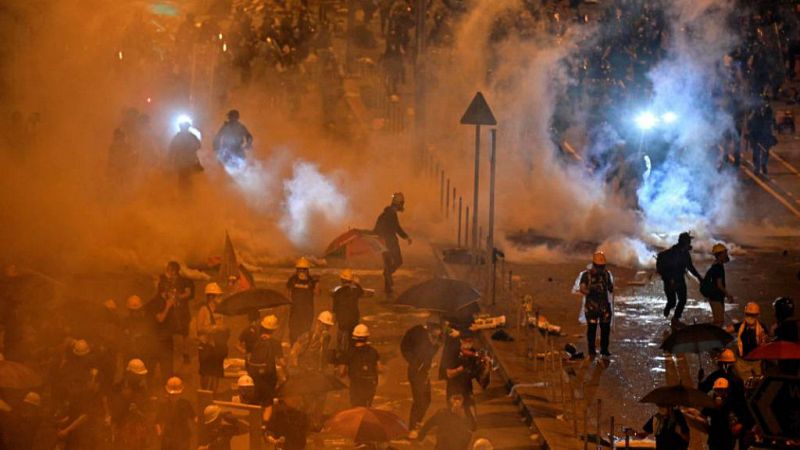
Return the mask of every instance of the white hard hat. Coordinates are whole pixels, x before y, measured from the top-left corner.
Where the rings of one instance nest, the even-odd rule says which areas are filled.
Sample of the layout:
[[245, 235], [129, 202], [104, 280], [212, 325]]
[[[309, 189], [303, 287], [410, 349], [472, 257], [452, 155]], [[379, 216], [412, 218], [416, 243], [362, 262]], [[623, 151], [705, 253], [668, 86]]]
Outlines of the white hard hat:
[[208, 284], [205, 287], [205, 294], [208, 295], [212, 294], [215, 295], [222, 295], [223, 291], [217, 283], [213, 282]]
[[355, 338], [365, 338], [369, 337], [370, 334], [369, 329], [366, 325], [362, 324], [358, 324], [354, 329], [352, 335]]
[[252, 378], [248, 375], [242, 375], [237, 381], [237, 387], [241, 388], [242, 387], [250, 387], [254, 386], [254, 382]]
[[472, 447], [472, 450], [493, 450], [493, 446], [491, 442], [487, 439], [483, 438], [478, 438], [480, 439], [475, 440]]
[[212, 404], [207, 406], [206, 406], [203, 413], [204, 417], [204, 423], [209, 424], [215, 421], [219, 416], [221, 412], [221, 408], [218, 405]]
[[31, 391], [26, 394], [23, 400], [24, 403], [27, 403], [36, 406], [41, 406], [41, 401], [42, 403], [41, 397], [38, 393]]
[[317, 320], [320, 322], [326, 325], [332, 325], [334, 324], [334, 320], [333, 315], [330, 311], [323, 311], [318, 315]]
[[183, 392], [184, 388], [183, 381], [178, 377], [173, 376], [166, 381], [165, 390], [170, 394], [179, 394]]
[[273, 331], [278, 329], [278, 318], [274, 315], [268, 315], [263, 318], [260, 323], [261, 327], [267, 330]]
[[310, 269], [311, 265], [307, 258], [302, 257], [301, 256], [296, 263], [295, 267], [298, 269]]
[[131, 359], [128, 363], [126, 367], [126, 371], [131, 372], [137, 375], [147, 375], [148, 371], [143, 361], [140, 359], [134, 358], [136, 359]]
[[131, 295], [126, 301], [126, 307], [130, 310], [137, 310], [142, 308], [143, 304], [142, 300], [139, 296], [135, 295]]
[[340, 274], [340, 279], [346, 281], [355, 281], [355, 277], [353, 272], [351, 269], [347, 268], [347, 269], [342, 270]]
[[81, 339], [74, 342], [72, 346], [72, 350], [74, 355], [79, 356], [86, 356], [90, 351], [90, 347], [86, 340]]

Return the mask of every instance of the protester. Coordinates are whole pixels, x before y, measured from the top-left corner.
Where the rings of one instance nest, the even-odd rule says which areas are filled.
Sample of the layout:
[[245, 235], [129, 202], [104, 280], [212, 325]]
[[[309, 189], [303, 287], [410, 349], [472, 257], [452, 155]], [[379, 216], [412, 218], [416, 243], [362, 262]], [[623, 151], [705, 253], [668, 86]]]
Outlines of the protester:
[[400, 191], [392, 195], [391, 204], [385, 208], [378, 218], [373, 231], [383, 240], [386, 250], [383, 254], [384, 266], [384, 287], [387, 294], [392, 294], [394, 284], [392, 275], [401, 266], [403, 261], [398, 240], [398, 236], [406, 240], [411, 246], [412, 240], [400, 225], [397, 215], [398, 212], [403, 212], [405, 203], [404, 196]]
[[320, 292], [319, 282], [318, 278], [310, 274], [310, 264], [308, 260], [304, 258], [300, 258], [296, 264], [296, 273], [291, 276], [287, 282], [286, 287], [289, 292], [291, 300], [289, 324], [290, 342], [293, 343], [304, 333], [308, 332], [312, 327], [314, 319], [314, 296]]
[[737, 340], [737, 358], [735, 367], [737, 372], [742, 379], [747, 380], [753, 377], [759, 377], [762, 373], [760, 361], [750, 361], [745, 359], [747, 355], [756, 348], [766, 343], [768, 338], [767, 330], [759, 320], [760, 308], [758, 304], [754, 302], [748, 302], [744, 307], [745, 318], [743, 322], [730, 326], [729, 330], [735, 333]]
[[668, 405], [658, 405], [658, 412], [649, 419], [643, 428], [643, 433], [639, 433], [639, 437], [643, 438], [650, 434], [656, 435], [656, 450], [684, 450], [688, 449], [690, 438], [690, 431], [688, 425], [684, 416], [679, 408]]
[[412, 396], [412, 404], [408, 425], [411, 430], [417, 429], [423, 420], [431, 401], [431, 394], [430, 371], [433, 359], [441, 344], [442, 329], [438, 322], [429, 322], [424, 325], [417, 325], [407, 330], [401, 340], [400, 346], [401, 352], [408, 365], [407, 374]]
[[598, 324], [601, 330], [600, 343], [602, 356], [610, 357], [609, 344], [611, 323], [613, 316], [612, 296], [614, 291], [613, 276], [606, 268], [606, 258], [604, 252], [595, 252], [592, 259], [592, 267], [583, 274], [580, 281], [580, 291], [585, 297], [584, 312], [587, 324], [587, 341], [589, 358], [596, 358], [596, 335]]
[[191, 302], [195, 295], [195, 290], [194, 283], [189, 279], [181, 275], [181, 269], [180, 264], [176, 261], [169, 261], [166, 267], [165, 273], [160, 276], [158, 286], [158, 296], [166, 300], [171, 300], [174, 302], [172, 315], [175, 346], [181, 351], [183, 363], [190, 364], [189, 349], [189, 327], [191, 320]]
[[418, 438], [420, 441], [425, 439], [426, 435], [435, 428], [437, 432], [435, 450], [464, 450], [468, 449], [472, 438], [473, 424], [465, 415], [464, 397], [460, 394], [448, 395], [448, 406], [438, 411], [422, 425], [418, 432], [413, 430], [409, 436], [412, 439]]
[[290, 355], [290, 366], [301, 371], [305, 371], [324, 372], [334, 361], [334, 349], [332, 343], [332, 331], [334, 324], [334, 319], [333, 314], [329, 311], [322, 311], [318, 316], [315, 324], [311, 331], [305, 333], [299, 337], [292, 347]]
[[275, 397], [277, 384], [286, 365], [283, 355], [283, 349], [281, 344], [273, 335], [279, 327], [277, 316], [271, 315], [262, 318], [260, 335], [249, 358], [246, 363], [248, 374], [252, 377], [255, 387], [255, 401], [263, 407], [271, 407]]
[[200, 342], [198, 352], [198, 356], [201, 381], [201, 388], [215, 392], [221, 379], [224, 375], [224, 360], [228, 354], [227, 342], [230, 335], [230, 330], [227, 326], [222, 315], [216, 312], [216, 309], [221, 302], [223, 292], [217, 283], [210, 283], [205, 287], [206, 303], [200, 309], [197, 316], [197, 331]]
[[155, 423], [156, 435], [160, 438], [161, 450], [189, 450], [191, 441], [191, 431], [197, 418], [191, 402], [181, 396], [184, 389], [183, 381], [177, 377], [171, 377], [165, 385], [166, 397], [161, 400], [158, 407]]
[[460, 337], [460, 347], [458, 357], [450, 362], [446, 369], [447, 382], [446, 391], [448, 397], [458, 394], [463, 397], [463, 409], [472, 429], [477, 428], [477, 423], [475, 401], [473, 395], [473, 380], [476, 380], [483, 389], [487, 388], [489, 381], [491, 364], [486, 357], [478, 354], [474, 347], [474, 335], [470, 332], [463, 332]]
[[344, 353], [348, 350], [351, 336], [354, 329], [360, 320], [360, 316], [359, 303], [361, 298], [371, 296], [373, 293], [362, 288], [351, 269], [344, 269], [340, 274], [340, 285], [334, 288], [332, 292], [332, 309], [338, 330], [337, 337], [337, 349], [340, 353]]
[[352, 336], [353, 344], [344, 355], [342, 361], [342, 375], [347, 375], [350, 381], [350, 402], [352, 407], [361, 406], [370, 407], [375, 395], [378, 383], [378, 374], [380, 370], [379, 354], [368, 342], [370, 331], [366, 325], [358, 324], [353, 330]]
[[692, 248], [691, 244], [693, 238], [687, 231], [679, 235], [678, 243], [670, 248], [659, 253], [656, 262], [656, 269], [662, 279], [667, 302], [664, 311], [664, 317], [668, 318], [673, 308], [675, 309], [672, 321], [673, 325], [679, 325], [680, 321], [687, 299], [687, 288], [684, 274], [688, 271], [699, 281], [703, 279], [692, 263], [690, 252]]
[[198, 442], [199, 444], [198, 450], [231, 450], [231, 441], [233, 437], [247, 432], [249, 428], [247, 423], [242, 420], [237, 419], [229, 413], [224, 413], [218, 405], [211, 404], [205, 408], [203, 414], [203, 425], [200, 430]]
[[733, 450], [736, 444], [736, 438], [742, 431], [742, 426], [735, 414], [734, 406], [731, 398], [729, 394], [729, 382], [724, 378], [718, 378], [714, 384], [714, 396], [715, 408], [704, 408], [702, 412], [707, 418], [709, 426], [708, 433], [708, 446], [709, 450]]
[[305, 413], [291, 404], [295, 399], [278, 399], [265, 420], [265, 428], [269, 442], [279, 443], [280, 448], [287, 450], [302, 450], [306, 448], [306, 441], [310, 426], [309, 418]]
[[731, 304], [734, 300], [733, 296], [729, 293], [726, 286], [724, 265], [730, 261], [727, 249], [722, 243], [716, 243], [712, 249], [712, 253], [715, 257], [715, 261], [706, 273], [701, 282], [700, 287], [701, 294], [704, 295], [709, 302], [712, 310], [713, 324], [722, 327], [724, 323], [724, 316], [725, 310], [724, 303], [727, 299]]

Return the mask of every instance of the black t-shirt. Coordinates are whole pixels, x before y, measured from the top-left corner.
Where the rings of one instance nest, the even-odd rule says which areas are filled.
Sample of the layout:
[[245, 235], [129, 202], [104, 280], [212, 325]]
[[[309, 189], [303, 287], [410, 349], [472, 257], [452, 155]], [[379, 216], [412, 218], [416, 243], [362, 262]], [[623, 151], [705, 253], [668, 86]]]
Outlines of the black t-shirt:
[[251, 376], [270, 376], [276, 374], [276, 360], [282, 356], [282, 350], [281, 343], [277, 340], [273, 338], [267, 338], [259, 337], [255, 344], [248, 363]]
[[159, 322], [157, 316], [159, 314], [165, 309], [167, 300], [160, 296], [155, 296], [147, 305], [147, 315], [150, 316], [154, 324], [154, 330], [159, 341], [171, 341], [172, 337], [176, 330], [177, 320], [175, 307], [170, 308], [162, 322]]
[[289, 291], [290, 289], [293, 305], [292, 303], [293, 308], [296, 304], [307, 305], [313, 305], [314, 292], [318, 283], [318, 279], [309, 276], [305, 279], [301, 279], [296, 273], [288, 279], [286, 286]]
[[357, 346], [353, 345], [349, 350], [345, 358], [345, 363], [348, 368], [348, 375], [351, 380], [357, 380], [377, 382], [379, 354], [371, 345]]
[[480, 371], [479, 361], [477, 357], [465, 354], [460, 352], [457, 358], [453, 359], [446, 368], [451, 370], [463, 366], [464, 370], [459, 372], [455, 377], [448, 378], [446, 389], [448, 397], [454, 394], [461, 394], [465, 396], [471, 396], [473, 392], [473, 387], [472, 380], [478, 378]]
[[256, 324], [252, 324], [244, 329], [242, 331], [239, 336], [239, 341], [243, 343], [246, 353], [251, 354], [259, 338], [259, 326]]
[[360, 318], [359, 303], [359, 299], [364, 295], [364, 291], [359, 284], [354, 283], [341, 285], [334, 289], [333, 294], [333, 310], [339, 329], [346, 330], [350, 330], [358, 324]]
[[415, 370], [425, 371], [429, 370], [433, 359], [440, 345], [431, 342], [429, 335], [429, 331], [422, 325], [416, 325], [408, 330], [401, 339], [401, 352], [403, 356], [409, 364], [409, 366]]
[[724, 295], [717, 285], [717, 281], [721, 280], [723, 286], [726, 286], [724, 265], [720, 263], [714, 263], [708, 270], [704, 278], [706, 281], [710, 283], [710, 288], [708, 292], [709, 296], [709, 300], [721, 302], [724, 302]]
[[648, 433], [654, 433], [656, 440], [656, 449], [684, 450], [688, 448], [689, 442], [684, 440], [678, 433], [679, 430], [685, 435], [689, 436], [689, 428], [684, 416], [679, 410], [674, 409], [670, 415], [666, 417], [659, 414], [652, 416], [644, 426], [643, 430]]
[[160, 402], [157, 413], [156, 422], [162, 427], [165, 439], [189, 439], [193, 422], [196, 416], [193, 406], [187, 399], [183, 398], [172, 399], [166, 398]]
[[601, 272], [592, 269], [590, 270], [586, 270], [581, 277], [580, 284], [588, 287], [589, 292], [586, 296], [586, 301], [601, 304], [609, 303], [609, 293], [613, 291], [613, 284], [609, 272], [605, 271]]
[[286, 450], [303, 450], [306, 446], [306, 439], [309, 429], [309, 421], [307, 415], [297, 409], [291, 408], [285, 405], [279, 405], [274, 408], [270, 421], [266, 425], [268, 431], [276, 438], [285, 437], [285, 443], [283, 447]]

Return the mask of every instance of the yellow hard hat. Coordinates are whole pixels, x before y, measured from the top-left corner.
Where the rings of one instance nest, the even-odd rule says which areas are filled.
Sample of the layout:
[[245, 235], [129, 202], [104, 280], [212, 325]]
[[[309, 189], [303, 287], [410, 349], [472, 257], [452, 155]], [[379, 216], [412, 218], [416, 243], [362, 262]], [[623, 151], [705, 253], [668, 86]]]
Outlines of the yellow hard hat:
[[728, 389], [729, 387], [729, 382], [726, 378], [722, 377], [720, 377], [714, 382], [713, 387], [715, 389]]
[[109, 310], [116, 310], [117, 308], [116, 302], [112, 299], [109, 299], [105, 301], [104, 300], [103, 307]]
[[369, 337], [370, 334], [369, 329], [366, 325], [362, 324], [357, 324], [352, 333], [353, 338], [365, 338]]
[[318, 316], [317, 320], [322, 323], [326, 325], [332, 325], [334, 324], [334, 320], [333, 315], [331, 312], [326, 310], [327, 311], [322, 311]]
[[715, 254], [721, 253], [729, 251], [728, 250], [725, 245], [721, 243], [716, 243], [712, 248], [712, 254], [717, 255]]
[[131, 372], [137, 375], [147, 375], [148, 371], [144, 363], [141, 359], [131, 359], [128, 363], [126, 367], [126, 371]]
[[606, 257], [603, 251], [598, 251], [593, 254], [592, 261], [592, 263], [596, 265], [606, 265], [607, 263]]
[[139, 296], [135, 295], [131, 295], [126, 301], [126, 307], [130, 310], [138, 310], [142, 308], [143, 304], [142, 300]]
[[745, 307], [744, 309], [744, 313], [748, 315], [759, 315], [760, 313], [760, 308], [758, 304], [754, 302], [748, 302]]
[[241, 388], [244, 387], [250, 387], [254, 386], [254, 380], [248, 375], [243, 375], [238, 378], [237, 383], [237, 387]]
[[311, 265], [309, 261], [306, 258], [302, 257], [296, 262], [295, 268], [298, 269], [310, 269]]
[[355, 281], [355, 277], [352, 270], [350, 269], [345, 269], [340, 273], [340, 277], [342, 280], [349, 281]]
[[218, 418], [222, 411], [219, 405], [212, 404], [205, 407], [203, 414], [204, 418], [204, 423], [207, 425], [213, 422]]
[[207, 284], [204, 291], [206, 295], [222, 295], [223, 291], [219, 285], [219, 284], [218, 284], [214, 282]]
[[730, 349], [725, 349], [721, 354], [718, 359], [718, 362], [727, 363], [734, 363], [735, 361], [735, 357], [734, 352]]
[[41, 406], [42, 401], [41, 397], [38, 393], [31, 391], [26, 394], [23, 400], [23, 402], [34, 406]]
[[74, 355], [79, 356], [84, 356], [90, 353], [90, 347], [86, 340], [81, 339], [77, 340], [73, 343], [72, 350]]
[[179, 394], [183, 392], [184, 388], [183, 381], [178, 377], [173, 376], [167, 380], [166, 384], [165, 389], [169, 394]]
[[278, 329], [278, 318], [274, 315], [268, 315], [263, 318], [260, 323], [261, 327], [267, 330], [273, 331]]

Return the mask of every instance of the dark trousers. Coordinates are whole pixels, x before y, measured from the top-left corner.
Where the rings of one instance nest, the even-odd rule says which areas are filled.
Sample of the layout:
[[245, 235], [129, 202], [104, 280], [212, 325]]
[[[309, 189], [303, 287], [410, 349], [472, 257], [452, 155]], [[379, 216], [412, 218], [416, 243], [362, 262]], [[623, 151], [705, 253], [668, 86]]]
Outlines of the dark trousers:
[[753, 142], [752, 145], [753, 159], [753, 163], [754, 169], [756, 173], [767, 174], [767, 167], [770, 154], [770, 149], [758, 142]]
[[[598, 324], [597, 322], [589, 322], [587, 325], [587, 343], [588, 351], [590, 355], [596, 354], [596, 335]], [[600, 339], [601, 353], [609, 353], [610, 326], [610, 322], [601, 323], [600, 324], [601, 337]]]
[[667, 279], [663, 280], [664, 286], [664, 291], [667, 299], [667, 303], [664, 310], [664, 314], [667, 318], [671, 310], [675, 307], [674, 320], [679, 320], [684, 309], [687, 299], [687, 287], [684, 279], [682, 278], [677, 280], [673, 279], [671, 280]]
[[391, 291], [393, 286], [393, 281], [392, 276], [403, 263], [402, 256], [399, 246], [399, 242], [386, 242], [387, 251], [382, 254], [384, 265], [383, 276], [384, 274], [385, 288], [386, 291]]
[[351, 406], [356, 407], [360, 406], [367, 407], [371, 407], [376, 391], [377, 384], [375, 380], [361, 379], [350, 379], [350, 387], [349, 394]]
[[431, 386], [428, 369], [418, 370], [409, 366], [408, 371], [408, 379], [410, 384], [412, 397], [412, 404], [408, 423], [411, 429], [418, 428], [422, 421], [431, 403]]
[[254, 401], [263, 407], [272, 406], [274, 401], [277, 382], [276, 374], [270, 373], [263, 375], [255, 374], [251, 373], [254, 383]]

